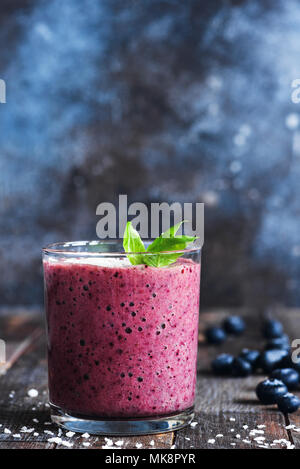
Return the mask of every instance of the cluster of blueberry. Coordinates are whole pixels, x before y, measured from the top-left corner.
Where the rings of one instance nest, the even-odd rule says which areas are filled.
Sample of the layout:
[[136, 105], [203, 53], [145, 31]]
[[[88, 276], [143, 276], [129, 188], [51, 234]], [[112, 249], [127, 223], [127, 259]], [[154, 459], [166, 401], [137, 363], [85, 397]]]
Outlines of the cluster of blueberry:
[[256, 389], [256, 393], [260, 401], [264, 404], [277, 404], [279, 409], [285, 413], [290, 413], [296, 411], [300, 405], [300, 399], [296, 396], [289, 392], [290, 391], [298, 388], [300, 381], [300, 363], [294, 363], [291, 357], [289, 340], [288, 336], [284, 333], [282, 324], [278, 321], [270, 319], [265, 321], [262, 332], [267, 341], [264, 350], [260, 352], [256, 350], [243, 349], [237, 358], [229, 354], [225, 353], [218, 356], [212, 363], [212, 369], [216, 375], [227, 376], [245, 377], [260, 369], [271, 376], [267, 379], [259, 383]]
[[209, 344], [215, 344], [215, 345], [223, 343], [227, 339], [227, 335], [239, 335], [243, 333], [245, 329], [245, 322], [241, 317], [237, 316], [231, 316], [226, 318], [223, 322], [221, 327], [215, 327], [217, 326], [210, 327], [205, 330], [205, 335], [206, 339]]

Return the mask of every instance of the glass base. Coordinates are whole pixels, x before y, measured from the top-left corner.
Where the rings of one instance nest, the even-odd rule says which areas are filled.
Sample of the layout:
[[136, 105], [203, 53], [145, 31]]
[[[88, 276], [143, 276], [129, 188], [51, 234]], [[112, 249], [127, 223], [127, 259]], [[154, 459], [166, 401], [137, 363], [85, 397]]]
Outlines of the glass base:
[[194, 417], [193, 407], [180, 413], [162, 417], [133, 419], [113, 420], [84, 418], [64, 412], [63, 410], [55, 406], [51, 405], [51, 417], [52, 421], [61, 427], [70, 431], [82, 433], [86, 433], [98, 435], [138, 435], [162, 433], [178, 430], [190, 424]]

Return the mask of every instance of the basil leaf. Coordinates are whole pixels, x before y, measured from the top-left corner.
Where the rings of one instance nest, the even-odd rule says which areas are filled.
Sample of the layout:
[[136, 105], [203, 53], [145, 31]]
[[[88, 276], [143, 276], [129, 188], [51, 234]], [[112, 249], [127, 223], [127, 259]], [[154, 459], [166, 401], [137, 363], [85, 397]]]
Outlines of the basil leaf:
[[168, 238], [174, 237], [182, 224], [186, 221], [184, 220], [180, 222], [171, 227], [163, 233], [162, 232], [161, 237]]
[[[143, 242], [140, 237], [139, 233], [134, 229], [131, 222], [127, 222], [126, 228], [125, 229], [123, 241], [123, 245], [125, 252], [145, 252], [145, 247]], [[144, 264], [143, 256], [139, 254], [137, 255], [129, 255], [127, 256], [132, 265]]]
[[156, 267], [163, 267], [173, 263], [183, 254], [181, 253], [174, 253], [172, 254], [161, 254], [145, 255], [144, 258], [145, 263], [149, 266]]
[[178, 236], [171, 238], [163, 238], [162, 235], [161, 236], [157, 238], [148, 246], [147, 251], [148, 252], [158, 252], [176, 250], [181, 250], [185, 248], [185, 247], [196, 239], [195, 237], [187, 236], [181, 235], [183, 236]]
[[144, 262], [148, 265], [158, 267], [166, 266], [170, 264], [175, 262], [178, 258], [182, 256], [183, 252], [175, 253], [168, 253], [163, 251], [182, 251], [192, 242], [196, 239], [195, 237], [185, 236], [180, 236], [172, 238], [163, 238], [161, 239], [157, 238], [156, 243], [153, 242], [147, 249], [147, 253], [159, 253], [152, 255], [144, 255]]
[[182, 256], [183, 252], [172, 252], [168, 253], [167, 251], [182, 251], [191, 243], [195, 241], [196, 237], [183, 235], [176, 236], [176, 234], [181, 225], [185, 221], [182, 221], [171, 227], [163, 233], [150, 244], [146, 251], [142, 241], [137, 231], [132, 226], [131, 222], [128, 222], [125, 230], [123, 244], [125, 252], [147, 252], [146, 255], [139, 254], [135, 255], [127, 255], [132, 265], [145, 264], [154, 267], [162, 267], [174, 263], [178, 258]]
[[147, 249], [147, 252], [156, 252], [161, 254], [151, 256], [151, 255], [144, 256], [144, 260], [147, 265], [158, 267], [166, 266], [176, 261], [183, 253], [171, 253], [169, 254], [162, 251], [172, 251], [183, 250], [191, 243], [195, 241], [196, 237], [182, 235], [176, 236], [178, 230], [184, 221], [182, 221], [171, 227], [163, 233], [150, 244]]
[[180, 235], [182, 236], [175, 236], [177, 232], [180, 227], [185, 221], [181, 221], [164, 232], [149, 245], [146, 252], [157, 252], [173, 250], [181, 250], [185, 248], [187, 244], [192, 242], [196, 239], [195, 237]]

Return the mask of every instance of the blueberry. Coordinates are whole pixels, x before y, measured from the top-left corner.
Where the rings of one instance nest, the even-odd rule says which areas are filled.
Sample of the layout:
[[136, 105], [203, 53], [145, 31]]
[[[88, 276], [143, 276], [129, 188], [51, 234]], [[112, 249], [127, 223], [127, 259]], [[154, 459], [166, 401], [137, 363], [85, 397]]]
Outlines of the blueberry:
[[245, 331], [245, 323], [243, 319], [241, 317], [237, 316], [228, 316], [223, 322], [223, 327], [225, 331], [229, 334], [238, 335]]
[[249, 361], [246, 361], [245, 359], [238, 357], [233, 360], [232, 367], [232, 375], [238, 377], [244, 377], [249, 376], [252, 372], [252, 367]]
[[279, 321], [270, 319], [265, 321], [263, 328], [263, 334], [265, 338], [270, 339], [281, 337], [283, 334], [283, 327], [281, 323]]
[[290, 351], [290, 348], [289, 339], [287, 335], [283, 335], [280, 337], [269, 339], [265, 347], [265, 350], [277, 349], [281, 349], [285, 350]]
[[280, 343], [288, 345], [290, 345], [290, 339], [288, 335], [287, 334], [283, 334], [279, 337], [275, 338], [269, 340], [268, 342]]
[[275, 349], [271, 350], [267, 350], [262, 352], [259, 359], [259, 367], [263, 369], [264, 372], [269, 373], [275, 369], [277, 368], [281, 368], [281, 364], [283, 359], [287, 356], [288, 356], [288, 352], [285, 350], [278, 349]]
[[239, 357], [249, 362], [254, 370], [257, 368], [260, 355], [260, 352], [255, 350], [243, 349], [241, 353], [240, 352]]
[[275, 378], [280, 380], [287, 386], [289, 390], [292, 390], [297, 388], [300, 380], [299, 373], [295, 370], [291, 368], [285, 368], [283, 369], [276, 369], [272, 372], [270, 376], [271, 378]]
[[277, 400], [277, 404], [280, 411], [284, 413], [292, 413], [298, 410], [298, 409], [300, 405], [300, 398], [291, 393], [286, 393], [278, 398]]
[[233, 356], [229, 354], [224, 353], [219, 355], [213, 360], [211, 367], [212, 365], [212, 367], [213, 372], [217, 375], [231, 375], [232, 373], [232, 364], [234, 360]]
[[225, 332], [224, 332], [222, 328], [216, 327], [211, 327], [207, 329], [206, 328], [205, 334], [207, 342], [211, 344], [219, 344], [225, 341], [227, 337]]
[[258, 384], [256, 388], [256, 392], [257, 396], [262, 403], [267, 405], [276, 403], [279, 397], [282, 396], [288, 392], [287, 387], [283, 382], [277, 379], [266, 379]]
[[293, 361], [290, 355], [288, 355], [282, 359], [280, 368], [292, 368], [299, 372], [300, 374], [300, 362], [298, 363], [293, 362]]

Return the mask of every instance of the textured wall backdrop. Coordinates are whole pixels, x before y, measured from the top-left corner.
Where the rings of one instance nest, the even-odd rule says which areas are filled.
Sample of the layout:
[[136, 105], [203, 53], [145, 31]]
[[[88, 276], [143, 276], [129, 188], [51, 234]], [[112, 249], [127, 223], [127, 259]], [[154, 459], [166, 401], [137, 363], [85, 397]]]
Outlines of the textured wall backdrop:
[[0, 300], [3, 304], [42, 303], [41, 246], [58, 240], [95, 238], [96, 206], [103, 201], [116, 201], [118, 193], [126, 193], [131, 201], [183, 201], [206, 202], [206, 238], [203, 259], [202, 306], [283, 303], [299, 306], [300, 242], [299, 218], [300, 174], [300, 106], [291, 102], [291, 80], [300, 77], [300, 3], [296, 0], [184, 0], [53, 0], [49, 1], [1, 0], [0, 36], [1, 44], [0, 77], [7, 82], [7, 104], [0, 104]]

